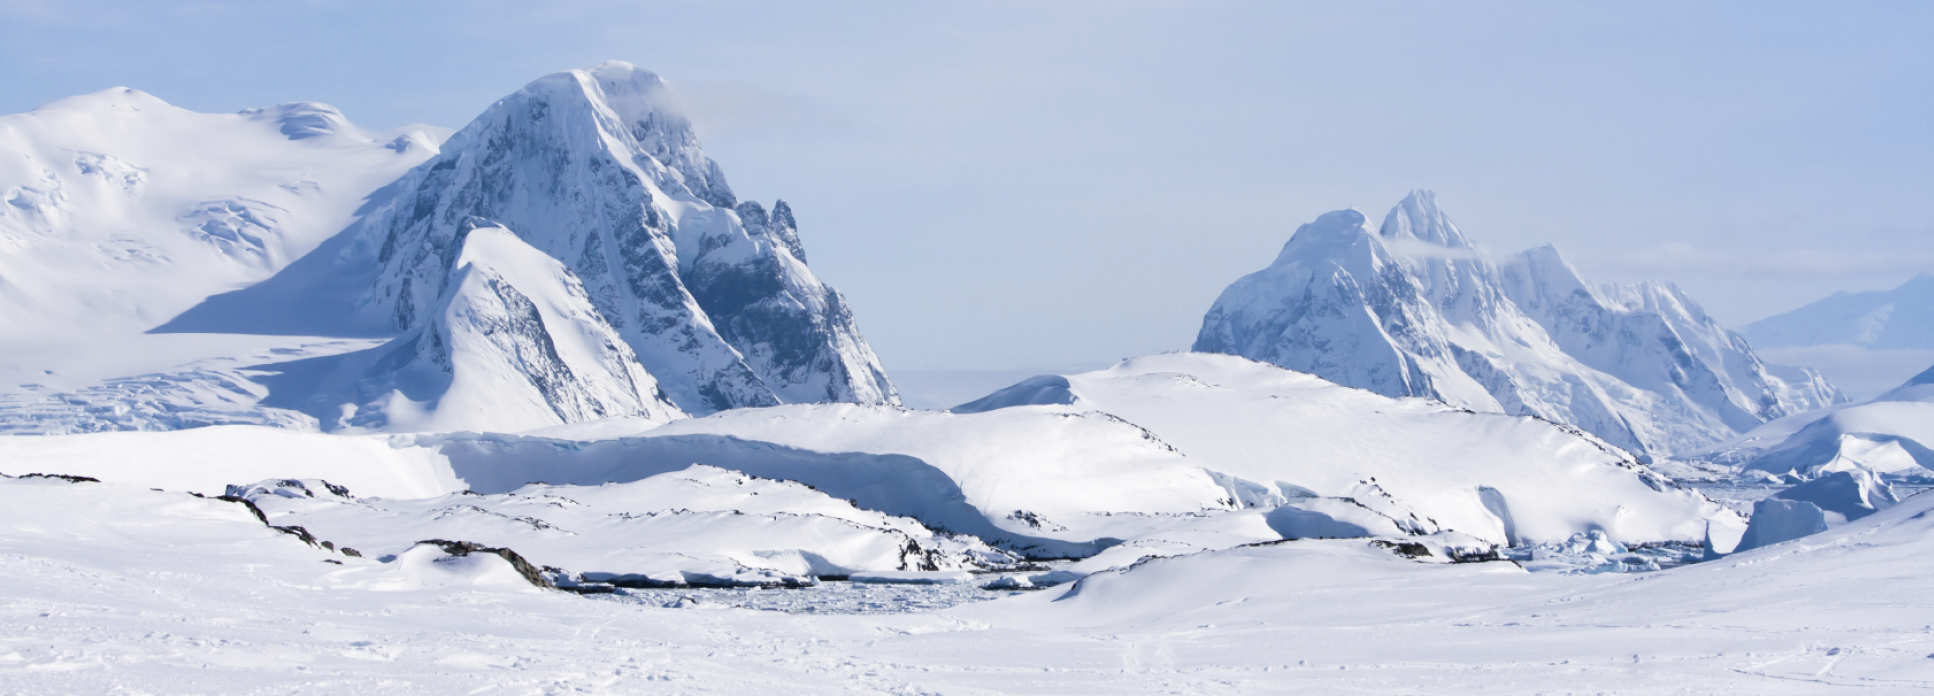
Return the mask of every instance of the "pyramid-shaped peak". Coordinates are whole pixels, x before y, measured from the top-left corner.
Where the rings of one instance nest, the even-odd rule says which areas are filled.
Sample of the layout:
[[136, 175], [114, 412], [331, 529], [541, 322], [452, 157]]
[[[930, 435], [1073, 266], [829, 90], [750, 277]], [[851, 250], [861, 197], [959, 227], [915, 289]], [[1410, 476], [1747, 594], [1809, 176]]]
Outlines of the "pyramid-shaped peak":
[[[1521, 251], [1504, 261], [1501, 266], [1507, 283], [1520, 304], [1537, 304], [1539, 298], [1555, 301], [1576, 294], [1582, 294], [1600, 302], [1605, 300], [1565, 258], [1555, 245], [1549, 243]], [[1635, 287], [1622, 287], [1614, 294], [1629, 295], [1620, 301], [1637, 302], [1642, 289]]]
[[[615, 60], [589, 68], [564, 71], [540, 77], [497, 102], [450, 139], [443, 148], [445, 152], [519, 150], [528, 162], [564, 166], [597, 160], [635, 163], [642, 154], [656, 162], [645, 173], [657, 177], [659, 187], [680, 196], [680, 188], [712, 206], [732, 207], [737, 201], [719, 166], [705, 154], [691, 121], [681, 112], [665, 82], [654, 73]], [[609, 156], [580, 157], [600, 150], [609, 150]], [[519, 172], [532, 174], [528, 166]], [[573, 156], [554, 156], [561, 151]]]
[[1471, 246], [1469, 242], [1437, 204], [1435, 194], [1428, 190], [1418, 189], [1411, 192], [1386, 215], [1379, 232], [1385, 239], [1414, 239], [1445, 247], [1466, 248]]

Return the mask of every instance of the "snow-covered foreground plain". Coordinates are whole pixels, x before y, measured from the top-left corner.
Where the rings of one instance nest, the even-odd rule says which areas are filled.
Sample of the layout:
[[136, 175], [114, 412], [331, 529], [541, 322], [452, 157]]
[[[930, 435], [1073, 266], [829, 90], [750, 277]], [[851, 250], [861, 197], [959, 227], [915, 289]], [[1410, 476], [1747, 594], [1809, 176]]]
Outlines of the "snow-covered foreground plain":
[[1566, 692], [1659, 693], [1889, 693], [1934, 688], [1934, 604], [1921, 581], [1933, 570], [1934, 497], [1923, 496], [1827, 533], [1703, 564], [1636, 576], [1527, 573], [1510, 563], [1434, 564], [1407, 560], [1355, 539], [1282, 542], [1154, 560], [1057, 588], [935, 611], [903, 614], [814, 615], [695, 606], [675, 608], [533, 588], [495, 555], [450, 556], [421, 545], [389, 563], [337, 554], [265, 527], [241, 504], [116, 484], [24, 478], [0, 480], [0, 583], [0, 690], [11, 693], [344, 692], [386, 689], [404, 693], [528, 692], [735, 693], [780, 689], [795, 693], [1212, 693], [1309, 690], [1330, 693]]

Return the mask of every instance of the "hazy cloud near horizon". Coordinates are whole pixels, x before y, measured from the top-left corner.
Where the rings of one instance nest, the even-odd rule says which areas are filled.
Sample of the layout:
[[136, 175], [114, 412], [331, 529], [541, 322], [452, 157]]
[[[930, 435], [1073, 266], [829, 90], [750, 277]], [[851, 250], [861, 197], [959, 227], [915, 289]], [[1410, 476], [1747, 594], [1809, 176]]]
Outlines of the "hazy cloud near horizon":
[[1127, 355], [1186, 347], [1214, 296], [1235, 277], [1266, 265], [1295, 228], [1328, 210], [1357, 206], [1376, 220], [1410, 188], [1431, 188], [1466, 233], [1492, 254], [1553, 242], [1592, 280], [1673, 280], [1725, 321], [1740, 325], [1837, 291], [1888, 287], [1934, 265], [1934, 221], [1923, 214], [1934, 177], [1934, 4], [1649, 3], [1610, 5], [1396, 3], [1059, 3], [776, 5], [767, 3], [473, 2], [134, 3], [0, 1], [0, 67], [13, 77], [0, 111], [17, 112], [63, 96], [128, 84], [188, 108], [215, 112], [295, 100], [329, 101], [369, 128], [423, 121], [457, 128], [494, 99], [542, 73], [622, 58], [671, 79], [741, 197], [794, 203], [815, 269], [850, 297], [864, 331], [891, 368], [1018, 368], [1094, 364]]

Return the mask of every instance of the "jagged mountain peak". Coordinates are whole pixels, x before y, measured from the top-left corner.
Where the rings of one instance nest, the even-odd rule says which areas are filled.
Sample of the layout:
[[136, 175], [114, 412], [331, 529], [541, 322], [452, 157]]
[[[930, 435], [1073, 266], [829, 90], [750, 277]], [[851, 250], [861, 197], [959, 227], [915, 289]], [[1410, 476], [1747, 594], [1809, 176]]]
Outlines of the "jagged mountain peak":
[[1507, 257], [1500, 265], [1501, 277], [1508, 287], [1508, 294], [1520, 305], [1544, 306], [1561, 302], [1576, 294], [1593, 301], [1601, 301], [1602, 297], [1564, 257], [1554, 244], [1544, 244]]
[[1620, 288], [1612, 300], [1596, 289], [1549, 244], [1493, 263], [1451, 222], [1428, 191], [1414, 191], [1392, 210], [1377, 234], [1367, 234], [1356, 211], [1331, 212], [1298, 229], [1271, 266], [1231, 283], [1205, 317], [1195, 350], [1236, 354], [1393, 396], [1425, 396], [1468, 408], [1537, 416], [1578, 426], [1624, 448], [1654, 453], [1678, 453], [1711, 444], [1772, 418], [1833, 403], [1838, 394], [1815, 375], [1801, 375], [1793, 384], [1773, 375], [1738, 336], [1717, 325], [1683, 293], [1666, 285]]
[[1434, 192], [1422, 189], [1412, 191], [1388, 213], [1379, 229], [1380, 234], [1386, 239], [1405, 240], [1415, 240], [1439, 246], [1460, 249], [1471, 248], [1471, 244], [1446, 213], [1439, 207]]
[[[453, 279], [447, 271], [480, 219], [501, 227], [575, 277], [592, 309], [663, 388], [669, 400], [688, 414], [792, 402], [898, 403], [896, 394], [840, 294], [823, 284], [806, 265], [792, 207], [777, 201], [771, 207], [737, 201], [718, 166], [704, 154], [687, 120], [665, 104], [665, 82], [648, 72], [615, 63], [541, 77], [493, 104], [448, 140], [438, 154], [372, 198], [362, 218], [330, 244], [257, 288], [215, 298], [170, 325], [169, 330], [248, 330], [203, 320], [303, 300], [311, 309], [299, 321], [369, 335], [393, 335], [443, 311]], [[309, 331], [277, 316], [269, 318], [283, 334]]]
[[541, 77], [494, 104], [451, 139], [451, 148], [465, 143], [542, 135], [546, 139], [560, 141], [572, 150], [601, 147], [616, 152], [641, 151], [651, 156], [649, 161], [634, 161], [627, 164], [644, 168], [663, 192], [676, 198], [691, 197], [716, 207], [731, 208], [738, 201], [718, 164], [704, 154], [692, 123], [679, 107], [670, 86], [655, 74], [623, 62], [611, 61], [592, 68], [565, 71]]
[[1365, 225], [1367, 218], [1362, 212], [1354, 209], [1342, 209], [1325, 213], [1309, 223], [1301, 225], [1284, 245], [1276, 260], [1277, 265], [1292, 263], [1299, 259], [1327, 256], [1353, 246], [1369, 246], [1364, 243], [1374, 241]]

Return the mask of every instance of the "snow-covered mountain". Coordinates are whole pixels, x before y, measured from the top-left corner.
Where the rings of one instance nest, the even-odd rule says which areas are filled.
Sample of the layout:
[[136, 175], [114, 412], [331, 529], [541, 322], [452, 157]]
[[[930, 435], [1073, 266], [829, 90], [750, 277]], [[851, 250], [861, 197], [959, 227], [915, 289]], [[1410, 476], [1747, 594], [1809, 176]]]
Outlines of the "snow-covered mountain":
[[356, 127], [334, 108], [320, 103], [297, 103], [230, 114], [199, 113], [176, 107], [137, 89], [115, 88], [53, 102], [26, 113], [0, 116], [0, 248], [0, 345], [44, 344], [150, 329], [211, 294], [258, 282], [348, 225], [366, 195], [434, 155], [446, 131], [421, 126], [381, 134]]
[[[216, 297], [169, 323], [164, 330], [300, 333], [387, 333], [409, 330], [424, 315], [441, 311], [465, 234], [481, 224], [502, 227], [577, 277], [595, 317], [621, 337], [673, 404], [691, 413], [790, 402], [848, 401], [891, 404], [898, 399], [875, 355], [860, 336], [844, 299], [807, 269], [791, 209], [782, 201], [766, 207], [736, 198], [717, 165], [701, 151], [690, 122], [676, 110], [663, 80], [628, 64], [607, 63], [595, 68], [548, 75], [501, 100], [448, 140], [440, 154], [373, 197], [367, 214], [330, 243], [260, 286]], [[294, 316], [280, 309], [302, 300], [313, 310]]]
[[1835, 294], [1805, 306], [1749, 324], [1742, 332], [1771, 360], [1817, 367], [1857, 400], [1873, 398], [1934, 361], [1934, 273], [1922, 273], [1889, 290]]
[[1721, 327], [1674, 287], [1662, 285], [1599, 288], [1589, 284], [1549, 245], [1495, 263], [1484, 256], [1424, 190], [1409, 194], [1373, 232], [1355, 209], [1330, 212], [1299, 228], [1269, 267], [1240, 279], [1223, 292], [1205, 318], [1194, 349], [1246, 356], [1391, 396], [1425, 396], [1470, 409], [1530, 415], [1578, 426], [1626, 449], [1671, 455], [1722, 441], [1768, 420], [1828, 405], [1840, 397], [1824, 380], [1809, 372], [1784, 380], [1757, 358], [1742, 339]]

